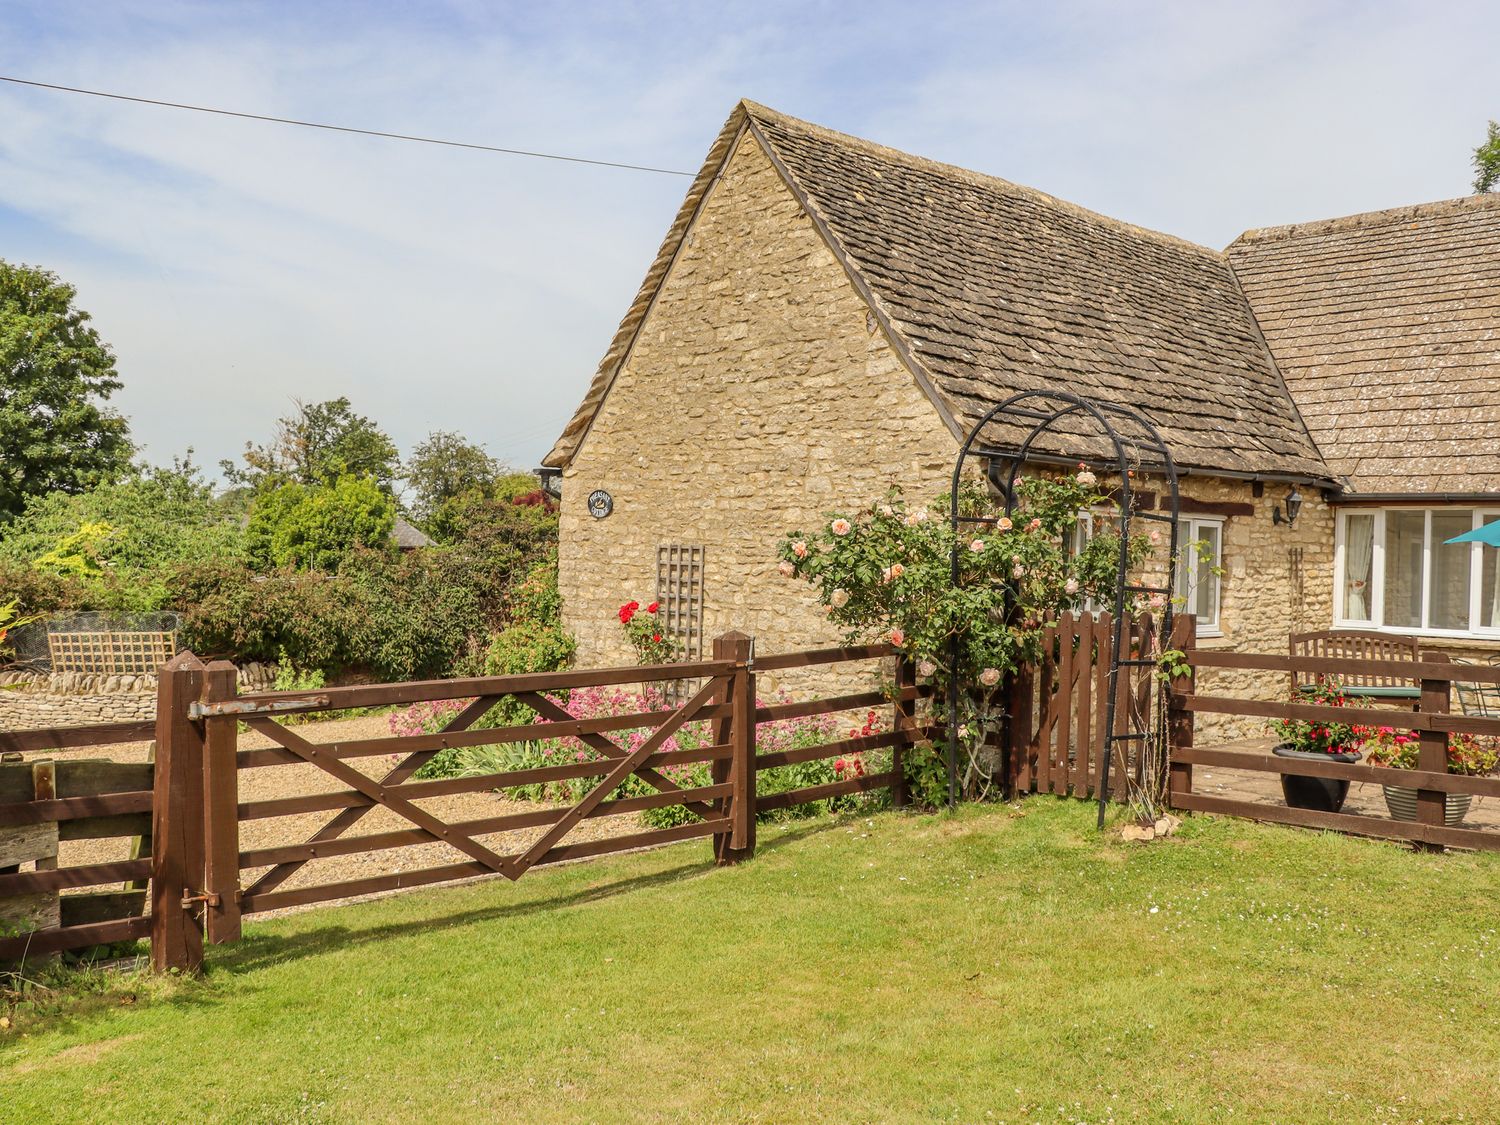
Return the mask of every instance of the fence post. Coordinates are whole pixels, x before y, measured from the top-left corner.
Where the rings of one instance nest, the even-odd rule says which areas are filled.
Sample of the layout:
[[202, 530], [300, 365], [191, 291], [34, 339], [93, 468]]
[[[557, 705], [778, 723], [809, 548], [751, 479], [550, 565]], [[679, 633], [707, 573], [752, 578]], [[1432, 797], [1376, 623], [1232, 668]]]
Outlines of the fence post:
[[[1447, 774], [1448, 732], [1427, 729], [1424, 725], [1419, 734], [1418, 770]], [[1450, 679], [1424, 679], [1421, 682], [1420, 710], [1425, 713], [1447, 714], [1450, 709]], [[1417, 796], [1417, 822], [1426, 825], [1441, 826], [1445, 824], [1446, 794], [1442, 791], [1419, 789]], [[1448, 654], [1438, 651], [1421, 651], [1421, 661], [1428, 663], [1448, 663]], [[1422, 843], [1424, 849], [1441, 851], [1441, 845]]]
[[[203, 914], [207, 940], [215, 944], [237, 941], [241, 937], [239, 862], [237, 741], [238, 721], [235, 717], [208, 717], [203, 720], [203, 747], [204, 867], [202, 890], [206, 897]], [[202, 698], [206, 704], [232, 700], [238, 693], [238, 671], [232, 663], [223, 660], [211, 662], [205, 670]]]
[[1007, 799], [1018, 799], [1029, 791], [1031, 782], [1030, 751], [1035, 720], [1034, 703], [1037, 668], [1027, 663], [1016, 669], [1007, 679], [1001, 691], [1005, 707], [1004, 740], [1003, 744], [1004, 794]]
[[183, 899], [203, 868], [203, 747], [201, 729], [190, 716], [189, 707], [203, 695], [204, 665], [192, 652], [182, 652], [158, 671], [156, 754], [152, 818], [151, 955], [153, 970], [197, 970], [202, 964], [202, 934]]
[[891, 789], [893, 807], [901, 808], [910, 803], [905, 773], [905, 751], [912, 738], [911, 732], [915, 729], [916, 699], [904, 699], [903, 694], [916, 688], [917, 682], [915, 663], [902, 651], [897, 651], [895, 658], [893, 717], [893, 731], [902, 737], [894, 745], [892, 751], [892, 765], [893, 779]]
[[1167, 648], [1185, 653], [1189, 662], [1185, 674], [1173, 677], [1167, 685], [1167, 740], [1166, 757], [1169, 772], [1167, 801], [1168, 807], [1176, 807], [1172, 798], [1177, 793], [1192, 793], [1192, 766], [1190, 762], [1179, 761], [1172, 751], [1179, 748], [1192, 749], [1194, 737], [1194, 712], [1177, 704], [1175, 698], [1177, 694], [1192, 694], [1195, 689], [1195, 671], [1190, 663], [1197, 639], [1196, 616], [1192, 614], [1179, 614], [1174, 617]]
[[751, 663], [753, 639], [741, 632], [731, 631], [714, 639], [713, 654], [714, 660], [731, 660], [743, 666], [732, 673], [724, 699], [730, 706], [730, 714], [718, 728], [720, 742], [727, 741], [732, 749], [730, 760], [714, 762], [713, 776], [715, 784], [732, 783], [732, 795], [718, 805], [731, 821], [730, 831], [715, 835], [715, 858], [721, 864], [732, 864], [751, 857], [755, 847], [755, 826], [756, 772], [755, 765], [756, 727], [755, 709], [756, 699], [755, 676]]

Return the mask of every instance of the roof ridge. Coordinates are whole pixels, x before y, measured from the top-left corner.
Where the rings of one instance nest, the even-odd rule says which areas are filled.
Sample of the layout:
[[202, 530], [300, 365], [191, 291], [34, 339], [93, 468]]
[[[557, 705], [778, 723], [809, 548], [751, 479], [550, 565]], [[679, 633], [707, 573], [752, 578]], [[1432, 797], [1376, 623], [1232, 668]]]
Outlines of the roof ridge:
[[1235, 239], [1225, 251], [1243, 243], [1281, 240], [1304, 236], [1321, 236], [1340, 231], [1460, 213], [1470, 210], [1483, 210], [1491, 207], [1500, 208], [1500, 193], [1481, 193], [1451, 199], [1412, 204], [1336, 217], [1247, 230]]
[[1122, 230], [1222, 260], [1224, 252], [1170, 233], [1132, 223], [1091, 209], [1033, 187], [943, 161], [934, 160], [786, 114], [748, 99], [741, 99], [740, 105], [752, 119], [782, 126], [923, 170], [937, 172], [982, 187], [995, 188], [1031, 198], [1100, 225]]

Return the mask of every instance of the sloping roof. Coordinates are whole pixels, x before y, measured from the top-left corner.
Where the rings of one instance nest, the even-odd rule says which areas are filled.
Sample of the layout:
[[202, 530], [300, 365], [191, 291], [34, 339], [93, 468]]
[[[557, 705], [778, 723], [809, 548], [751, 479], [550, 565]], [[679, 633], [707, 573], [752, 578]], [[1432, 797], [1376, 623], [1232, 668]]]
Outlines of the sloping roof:
[[1482, 195], [1331, 220], [1247, 232], [1226, 250], [1279, 366], [1328, 463], [1359, 492], [1500, 492], [1500, 195]]
[[401, 516], [396, 515], [389, 538], [393, 545], [402, 550], [432, 547], [434, 543], [432, 539]]
[[703, 198], [742, 128], [752, 130], [810, 214], [957, 436], [998, 400], [1017, 390], [1057, 387], [1142, 410], [1158, 426], [1182, 465], [1213, 471], [1284, 474], [1322, 480], [1331, 477], [1291, 402], [1224, 256], [1215, 251], [1101, 216], [1031, 189], [848, 137], [745, 101], [726, 123], [576, 416], [544, 463], [565, 464], [575, 451]]

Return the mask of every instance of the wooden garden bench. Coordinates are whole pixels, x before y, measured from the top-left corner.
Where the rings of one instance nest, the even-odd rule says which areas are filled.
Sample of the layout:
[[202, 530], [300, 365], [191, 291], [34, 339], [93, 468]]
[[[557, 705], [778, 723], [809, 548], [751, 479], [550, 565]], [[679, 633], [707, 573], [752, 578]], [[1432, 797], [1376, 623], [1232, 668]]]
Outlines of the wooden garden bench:
[[[1417, 661], [1420, 655], [1418, 638], [1399, 635], [1357, 631], [1317, 631], [1293, 634], [1289, 638], [1289, 650], [1292, 657]], [[1350, 697], [1418, 700], [1422, 691], [1417, 679], [1387, 674], [1355, 675], [1326, 675], [1320, 672], [1310, 674], [1293, 671], [1291, 675], [1293, 692], [1307, 692], [1332, 679]]]

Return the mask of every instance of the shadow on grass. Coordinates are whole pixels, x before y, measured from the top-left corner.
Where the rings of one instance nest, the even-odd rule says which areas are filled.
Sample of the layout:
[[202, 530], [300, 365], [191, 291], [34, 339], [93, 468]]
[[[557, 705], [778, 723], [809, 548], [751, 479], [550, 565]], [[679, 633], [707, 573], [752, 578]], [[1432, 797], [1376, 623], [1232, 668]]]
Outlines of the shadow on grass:
[[[252, 931], [241, 942], [207, 949], [205, 980], [187, 977], [156, 978], [147, 973], [118, 973], [94, 967], [53, 965], [47, 970], [48, 986], [34, 993], [22, 1011], [8, 995], [0, 1009], [19, 1017], [16, 1028], [0, 1035], [0, 1064], [22, 1029], [27, 1034], [76, 1030], [110, 1011], [138, 1004], [182, 1008], [212, 1007], [223, 1001], [214, 982], [297, 958], [322, 956], [380, 941], [467, 925], [546, 914], [679, 883], [715, 871], [714, 862], [705, 858], [649, 873], [624, 877], [566, 892], [440, 914], [441, 902], [433, 902], [434, 912], [420, 918], [358, 926], [343, 924], [349, 907], [362, 904], [332, 902], [299, 916], [299, 924], [308, 927], [290, 935]], [[829, 830], [847, 826], [847, 817], [778, 824], [757, 843], [757, 855], [766, 855]], [[474, 879], [419, 890], [440, 899], [443, 891], [473, 885]], [[581, 860], [558, 867], [571, 868], [598, 861]], [[148, 947], [143, 941], [137, 949], [144, 954]]]
[[[329, 923], [291, 934], [251, 933], [239, 943], [208, 950], [210, 975], [248, 972], [293, 958], [315, 956], [379, 941], [464, 925], [545, 914], [678, 883], [712, 872], [716, 864], [706, 859], [642, 875], [636, 875], [559, 894], [401, 921], [357, 927], [340, 924], [331, 910], [328, 914]], [[842, 820], [824, 820], [788, 826], [757, 844], [757, 855], [771, 852], [844, 824]], [[430, 894], [471, 884], [473, 879], [436, 888], [423, 888]], [[485, 881], [505, 885], [497, 876]]]

